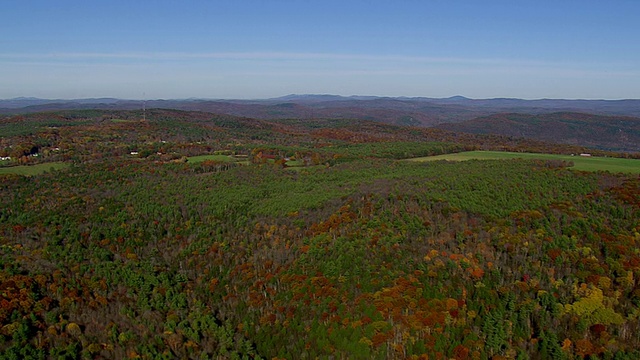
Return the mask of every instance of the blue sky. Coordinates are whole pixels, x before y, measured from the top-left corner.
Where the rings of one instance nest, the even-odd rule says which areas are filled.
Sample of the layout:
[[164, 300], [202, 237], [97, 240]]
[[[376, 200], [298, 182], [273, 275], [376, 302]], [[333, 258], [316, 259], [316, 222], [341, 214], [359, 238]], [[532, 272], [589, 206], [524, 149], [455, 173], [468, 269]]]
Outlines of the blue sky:
[[283, 0], [261, 1], [129, 1], [7, 0], [0, 5], [0, 98], [27, 96], [50, 98], [116, 97], [125, 98], [268, 98], [294, 93], [325, 93], [347, 95], [410, 96], [443, 97], [459, 95], [475, 98], [497, 97], [615, 99], [640, 97], [640, 1], [542, 0], [470, 1], [375, 1], [287, 1]]

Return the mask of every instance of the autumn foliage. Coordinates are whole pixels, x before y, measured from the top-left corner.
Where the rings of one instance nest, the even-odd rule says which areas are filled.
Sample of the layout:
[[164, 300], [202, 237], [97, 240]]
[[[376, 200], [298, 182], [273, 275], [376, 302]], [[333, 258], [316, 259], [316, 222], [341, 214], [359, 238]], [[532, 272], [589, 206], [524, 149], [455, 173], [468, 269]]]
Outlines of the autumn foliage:
[[[30, 177], [3, 177], [0, 182], [0, 351], [6, 358], [243, 358], [466, 359], [634, 359], [639, 358], [640, 294], [640, 179], [635, 175], [578, 172], [540, 162], [523, 160], [415, 163], [397, 159], [490, 144], [427, 139], [437, 133], [368, 124], [369, 134], [303, 127], [289, 122], [271, 123], [158, 110], [150, 112], [144, 125], [132, 113], [66, 114], [50, 119], [56, 122], [33, 135], [22, 133], [2, 138], [3, 145], [38, 139], [41, 149], [51, 148], [50, 159], [75, 161], [67, 170]], [[244, 163], [171, 161], [216, 150], [242, 156]], [[299, 161], [297, 166], [276, 166], [270, 160]], [[273, 155], [274, 159], [253, 162], [258, 153]], [[47, 116], [41, 114], [31, 121], [44, 122]], [[490, 146], [518, 146], [508, 142]]]

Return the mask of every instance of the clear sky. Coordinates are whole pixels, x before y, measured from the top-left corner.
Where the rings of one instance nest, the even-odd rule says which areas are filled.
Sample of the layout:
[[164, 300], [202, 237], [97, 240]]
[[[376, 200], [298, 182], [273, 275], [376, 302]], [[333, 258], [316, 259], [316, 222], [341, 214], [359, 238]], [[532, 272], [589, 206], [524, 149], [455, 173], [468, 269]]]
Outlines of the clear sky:
[[188, 1], [168, 0], [138, 1], [7, 0], [0, 3], [0, 98], [27, 96], [50, 98], [118, 97], [123, 98], [266, 98], [291, 94], [320, 93], [355, 95], [446, 97], [457, 95], [478, 98], [500, 97], [613, 99], [640, 98], [640, 0], [546, 0], [390, 1], [234, 0]]

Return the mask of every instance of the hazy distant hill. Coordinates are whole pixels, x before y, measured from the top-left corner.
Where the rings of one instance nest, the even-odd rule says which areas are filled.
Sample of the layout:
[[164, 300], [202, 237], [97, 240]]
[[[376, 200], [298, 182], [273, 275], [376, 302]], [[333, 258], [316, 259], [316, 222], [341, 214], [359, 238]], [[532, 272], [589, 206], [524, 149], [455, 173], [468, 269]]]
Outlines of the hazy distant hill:
[[478, 134], [495, 134], [533, 139], [619, 151], [640, 151], [640, 118], [619, 116], [605, 116], [581, 113], [572, 113], [563, 112], [559, 113], [533, 115], [512, 113], [492, 115], [458, 123], [440, 124], [439, 128], [455, 131]]
[[361, 119], [408, 126], [432, 126], [443, 123], [454, 123], [499, 113], [545, 114], [562, 111], [567, 112], [586, 112], [603, 115], [640, 116], [640, 100], [556, 100], [552, 99], [532, 100], [510, 99], [470, 99], [460, 96], [441, 99], [425, 98], [354, 96], [346, 97], [334, 95], [288, 95], [279, 98], [256, 100], [217, 100], [195, 99], [173, 100], [124, 100], [108, 98], [69, 100], [50, 100], [30, 98], [19, 98], [0, 101], [0, 113], [10, 114], [60, 110], [89, 109], [120, 110], [135, 110], [143, 107], [199, 111], [263, 119], [311, 119], [318, 118]]
[[[263, 119], [303, 119], [326, 118], [371, 120], [395, 125], [416, 126], [432, 126], [444, 122], [461, 121], [492, 113], [486, 109], [478, 110], [452, 105], [440, 105], [422, 101], [412, 101], [383, 98], [376, 98], [365, 100], [327, 96], [320, 99], [311, 96], [307, 98], [294, 97], [264, 100], [153, 100], [145, 101], [144, 105], [147, 109], [156, 108], [206, 112]], [[29, 113], [47, 111], [92, 109], [113, 110], [128, 110], [143, 109], [143, 100], [119, 100], [99, 101], [102, 99], [86, 99], [81, 101], [77, 100], [60, 100], [31, 102], [25, 102], [26, 106], [19, 107], [16, 100], [4, 101], [0, 99], [0, 113], [8, 114]]]

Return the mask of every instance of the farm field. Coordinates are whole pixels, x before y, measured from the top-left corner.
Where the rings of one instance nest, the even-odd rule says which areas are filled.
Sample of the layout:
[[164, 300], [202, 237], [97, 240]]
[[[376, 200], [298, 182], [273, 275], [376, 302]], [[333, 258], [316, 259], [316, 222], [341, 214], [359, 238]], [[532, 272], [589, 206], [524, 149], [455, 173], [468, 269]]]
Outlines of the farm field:
[[603, 171], [629, 173], [640, 173], [640, 160], [634, 159], [576, 156], [551, 154], [529, 153], [506, 152], [494, 151], [471, 151], [465, 152], [433, 156], [409, 159], [409, 161], [419, 161], [417, 162], [442, 160], [455, 161], [480, 160], [528, 159], [551, 160], [555, 160], [570, 161], [574, 163], [572, 169], [586, 171]]
[[0, 174], [12, 174], [28, 176], [33, 176], [37, 175], [54, 170], [60, 170], [69, 167], [69, 164], [61, 162], [53, 162], [51, 163], [46, 163], [34, 165], [17, 166], [9, 167], [4, 167], [0, 168]]
[[198, 163], [206, 161], [210, 161], [231, 162], [235, 162], [238, 160], [232, 156], [226, 155], [218, 155], [214, 154], [212, 155], [201, 155], [188, 157], [187, 159], [189, 163]]

